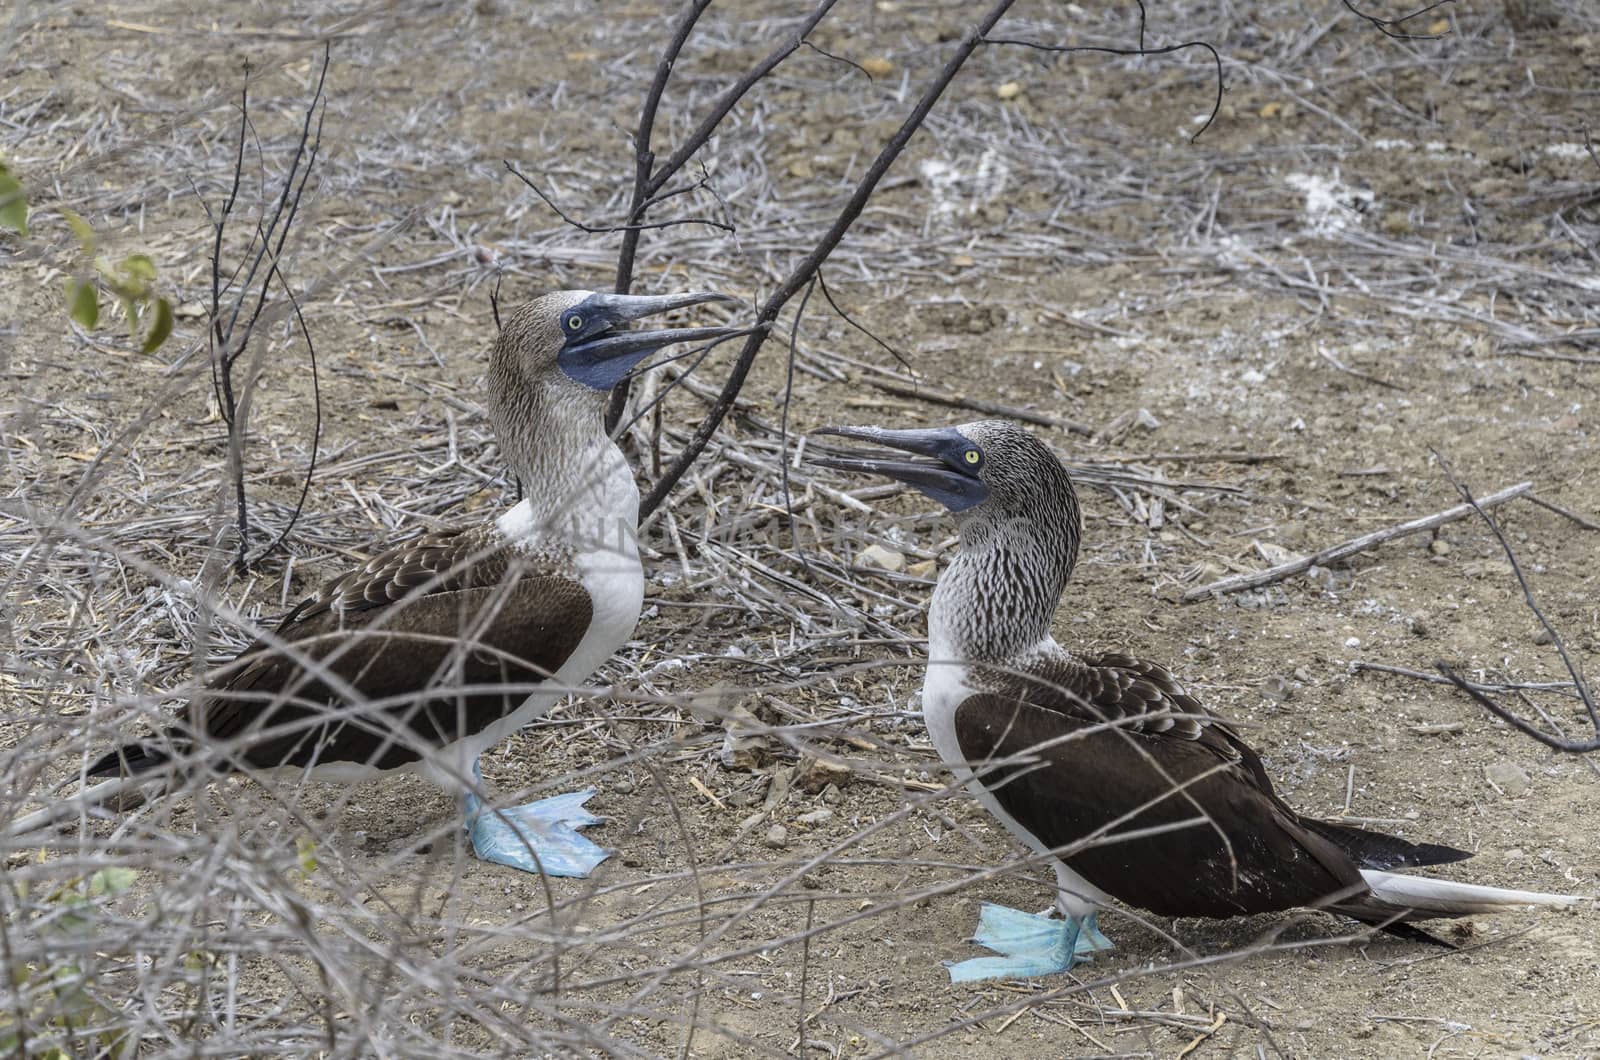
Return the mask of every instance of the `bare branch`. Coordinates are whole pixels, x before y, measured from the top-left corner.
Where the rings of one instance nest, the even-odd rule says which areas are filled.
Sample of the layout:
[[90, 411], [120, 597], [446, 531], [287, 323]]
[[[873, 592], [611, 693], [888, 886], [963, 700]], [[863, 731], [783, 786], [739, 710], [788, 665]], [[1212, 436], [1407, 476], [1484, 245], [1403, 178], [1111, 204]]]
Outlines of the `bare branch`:
[[1592, 739], [1572, 740], [1559, 733], [1552, 734], [1525, 720], [1494, 701], [1459, 675], [1450, 665], [1442, 661], [1436, 662], [1436, 668], [1457, 687], [1481, 706], [1526, 735], [1551, 748], [1571, 753], [1582, 753], [1600, 750], [1600, 712], [1580, 669], [1571, 656], [1560, 634], [1538, 605], [1515, 552], [1498, 524], [1485, 509], [1488, 505], [1475, 499], [1467, 486], [1457, 478], [1449, 463], [1441, 456], [1440, 461], [1448, 478], [1468, 505], [1491, 530], [1511, 566], [1526, 605], [1533, 613], [1556, 649], [1587, 712], [1596, 735]]
[[1146, 56], [1167, 54], [1191, 48], [1202, 48], [1210, 54], [1215, 67], [1216, 91], [1213, 107], [1203, 124], [1189, 139], [1192, 144], [1211, 127], [1220, 111], [1223, 97], [1223, 70], [1220, 55], [1214, 46], [1204, 41], [1190, 41], [1159, 48], [1148, 48], [1143, 45], [1145, 29], [1143, 3], [1140, 4], [1140, 48], [1124, 49], [1100, 46], [1062, 46], [1027, 40], [1004, 38], [991, 38], [984, 40], [985, 44], [1017, 46], [1053, 53], [1096, 53], [1123, 56]]
[[[826, 16], [838, 0], [822, 0], [794, 34], [752, 67], [720, 97], [708, 113], [673, 154], [658, 168], [654, 168], [655, 156], [649, 145], [657, 110], [676, 58], [710, 0], [696, 0], [686, 11], [666, 49], [641, 111], [640, 131], [636, 136], [636, 172], [629, 224], [640, 223], [650, 202], [689, 160], [708, 143], [715, 130], [746, 93], [800, 46], [808, 33]], [[639, 238], [638, 231], [627, 231], [620, 249], [614, 290], [620, 294], [630, 291]], [[630, 389], [627, 383], [614, 388], [606, 419], [607, 431], [614, 431], [626, 406]]]
[[887, 352], [904, 368], [909, 372], [916, 372], [908, 359], [899, 351], [866, 327], [857, 321], [837, 303], [826, 281], [823, 271], [819, 268], [817, 276], [824, 298], [837, 315], [853, 328], [870, 339], [881, 348]]
[[926, 89], [907, 118], [875, 158], [830, 227], [806, 257], [762, 305], [754, 326], [757, 330], [746, 343], [726, 381], [717, 402], [693, 434], [689, 442], [651, 488], [641, 505], [641, 518], [654, 510], [698, 457], [732, 405], [768, 332], [784, 304], [805, 286], [849, 230], [877, 186], [966, 61], [1011, 6], [1014, 0], [998, 0], [978, 23], [968, 29], [952, 57]]
[[1397, 29], [1402, 23], [1421, 16], [1453, 2], [1455, 0], [1439, 0], [1426, 6], [1394, 19], [1387, 19], [1372, 15], [1356, 7], [1353, 0], [1340, 0], [1347, 9], [1376, 28], [1388, 38], [1404, 40], [1440, 40], [1442, 35], [1420, 34], [1408, 34]]
[[705, 145], [722, 121], [748, 92], [784, 60], [802, 45], [808, 35], [831, 11], [838, 0], [821, 0], [795, 31], [752, 67], [714, 103], [711, 109], [680, 146], [650, 177], [646, 186], [648, 195], [655, 195]]
[[[733, 225], [705, 218], [683, 218], [657, 222], [594, 226], [577, 220], [564, 212], [547, 193], [520, 171], [508, 160], [503, 161], [505, 168], [525, 184], [567, 224], [584, 232], [594, 234], [621, 232], [633, 232], [667, 228], [685, 225], [699, 225], [711, 227], [730, 233], [736, 231]], [[691, 190], [700, 185], [691, 185], [676, 193]], [[656, 202], [669, 196], [663, 194]]]
[[[247, 64], [240, 99], [240, 122], [231, 187], [218, 212], [210, 214], [213, 226], [210, 317], [211, 371], [220, 413], [229, 431], [228, 467], [234, 495], [237, 544], [235, 567], [243, 571], [281, 546], [300, 515], [316, 465], [322, 426], [320, 385], [314, 348], [300, 306], [281, 271], [281, 257], [320, 149], [323, 118], [326, 112], [324, 94], [332, 47], [325, 44], [321, 68], [301, 125], [300, 136], [269, 219], [258, 219], [244, 258], [224, 285], [221, 264], [224, 236], [241, 187], [246, 136], [250, 128]], [[237, 385], [233, 370], [250, 343], [266, 307], [274, 280], [284, 289], [308, 347], [315, 403], [311, 454], [297, 503], [283, 531], [253, 559], [248, 559], [250, 530], [243, 453], [253, 395], [261, 364], [259, 352], [242, 386]], [[254, 303], [241, 328], [240, 317], [254, 288]], [[231, 289], [232, 306], [225, 311], [222, 300]], [[255, 281], [264, 264], [266, 268], [258, 289]]]
[[1186, 592], [1182, 598], [1183, 602], [1191, 602], [1214, 594], [1225, 594], [1275, 583], [1304, 572], [1314, 566], [1323, 566], [1398, 538], [1425, 531], [1467, 516], [1479, 507], [1492, 507], [1528, 493], [1534, 485], [1530, 480], [1501, 489], [1480, 502], [1466, 503], [1342, 542], [1301, 558], [1274, 566], [1262, 571], [1230, 576]]
[[859, 64], [847, 58], [828, 51], [807, 40], [799, 42], [806, 48], [831, 61], [836, 62], [854, 69], [858, 71], [870, 81], [876, 80], [871, 73]]
[[[1501, 681], [1491, 682], [1469, 682], [1472, 689], [1480, 692], [1517, 691], [1546, 691], [1577, 696], [1575, 686], [1570, 682], [1529, 682]], [[1383, 673], [1406, 677], [1426, 683], [1446, 685], [1457, 682], [1436, 674], [1381, 663], [1359, 660], [1351, 664], [1352, 671]]]

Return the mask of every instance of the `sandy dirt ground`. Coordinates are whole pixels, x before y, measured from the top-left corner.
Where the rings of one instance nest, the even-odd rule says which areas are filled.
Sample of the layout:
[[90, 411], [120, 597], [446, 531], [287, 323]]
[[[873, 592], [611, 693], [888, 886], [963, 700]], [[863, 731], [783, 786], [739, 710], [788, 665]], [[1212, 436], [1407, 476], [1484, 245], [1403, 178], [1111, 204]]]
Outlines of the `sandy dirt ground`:
[[[1565, 681], [1567, 674], [1484, 523], [1463, 518], [1254, 591], [1183, 602], [1190, 589], [1457, 504], [1445, 465], [1481, 496], [1518, 483], [1586, 520], [1600, 520], [1600, 163], [1583, 144], [1600, 106], [1600, 16], [1574, 1], [1553, 24], [1513, 28], [1496, 2], [1464, 0], [1406, 25], [1439, 39], [1394, 41], [1338, 4], [1149, 6], [1151, 44], [1207, 39], [1225, 61], [1221, 112], [1196, 142], [1217, 87], [1204, 51], [1141, 59], [981, 48], [895, 167], [825, 272], [838, 307], [909, 361], [923, 391], [1023, 411], [1083, 474], [1086, 545], [1055, 627], [1067, 647], [1118, 647], [1164, 662], [1257, 747], [1295, 808], [1474, 851], [1451, 877], [1536, 890], [1600, 893], [1600, 762], [1544, 749], [1447, 687], [1360, 668], [1365, 662], [1431, 673], [1440, 659], [1478, 680]], [[484, 759], [499, 790], [597, 787], [595, 838], [618, 852], [588, 881], [538, 879], [463, 858], [451, 800], [415, 778], [272, 791], [235, 781], [37, 847], [11, 841], [5, 907], [12, 968], [90, 967], [103, 1021], [135, 1029], [139, 1055], [186, 1054], [195, 1039], [222, 1055], [543, 1055], [1574, 1057], [1600, 1054], [1600, 909], [1513, 913], [1437, 925], [1458, 950], [1353, 936], [1352, 924], [1320, 914], [1175, 924], [1113, 909], [1101, 921], [1119, 948], [1066, 977], [951, 986], [940, 961], [968, 957], [979, 901], [1044, 908], [1050, 882], [969, 799], [950, 796], [916, 711], [928, 595], [954, 531], [924, 500], [821, 474], [858, 501], [846, 508], [794, 468], [792, 533], [778, 470], [802, 433], [826, 423], [947, 424], [983, 416], [907, 392], [906, 367], [814, 295], [804, 312], [789, 385], [786, 343], [770, 340], [721, 438], [644, 533], [650, 589], [635, 641], [602, 675], [616, 696], [574, 701]], [[0, 151], [35, 203], [29, 239], [0, 235], [0, 370], [6, 378], [0, 545], [5, 580], [0, 735], [16, 807], [176, 702], [170, 695], [325, 577], [422, 528], [486, 518], [515, 497], [479, 407], [494, 284], [509, 303], [545, 287], [609, 287], [618, 237], [573, 230], [503, 168], [510, 159], [577, 219], [615, 224], [631, 190], [630, 129], [672, 19], [654, 4], [480, 2], [413, 6], [22, 4], [0, 19]], [[964, 4], [844, 3], [733, 115], [662, 215], [728, 220], [646, 233], [637, 287], [764, 296], [813, 242], [974, 14]], [[323, 417], [319, 466], [287, 548], [239, 574], [205, 334], [213, 211], [232, 180], [243, 64], [250, 63], [253, 130], [242, 200], [255, 211], [291, 157], [327, 37], [332, 40], [320, 156], [283, 263], [316, 344]], [[265, 367], [244, 453], [259, 550], [290, 518], [311, 446], [311, 375], [298, 333], [281, 317], [258, 333]], [[1523, 498], [1494, 509], [1545, 612], [1579, 667], [1600, 658], [1600, 532]], [[179, 312], [173, 339], [145, 356], [113, 320], [91, 334], [66, 323], [61, 278], [82, 265], [60, 204], [94, 224], [108, 255], [148, 252]], [[676, 69], [655, 142], [667, 154], [726, 86], [798, 24], [786, 4], [715, 4]], [[996, 35], [1056, 44], [1135, 45], [1136, 13], [1021, 3]], [[110, 864], [139, 874], [81, 935], [51, 924], [50, 890]], [[682, 387], [627, 442], [646, 483], [707, 407]], [[1578, 736], [1593, 728], [1575, 697], [1533, 691], [1506, 704]], [[95, 1056], [92, 1034], [67, 1035], [43, 1007], [30, 1014], [34, 1047]], [[907, 557], [898, 574], [855, 562], [874, 543]], [[729, 357], [716, 353], [693, 378], [718, 387]]]

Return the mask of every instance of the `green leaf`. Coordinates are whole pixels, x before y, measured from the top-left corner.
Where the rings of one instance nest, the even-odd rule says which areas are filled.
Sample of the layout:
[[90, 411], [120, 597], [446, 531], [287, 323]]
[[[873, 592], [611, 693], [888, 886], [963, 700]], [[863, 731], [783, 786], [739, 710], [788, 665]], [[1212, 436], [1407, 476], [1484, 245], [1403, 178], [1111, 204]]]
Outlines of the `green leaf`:
[[142, 352], [149, 354], [159, 349], [169, 336], [173, 327], [173, 316], [171, 304], [167, 298], [163, 297], [157, 299], [154, 305], [154, 318], [149, 328], [142, 346]]
[[98, 871], [91, 876], [89, 882], [89, 893], [91, 897], [106, 896], [116, 896], [128, 891], [139, 874], [135, 870], [124, 867], [109, 867]]
[[84, 253], [92, 253], [95, 245], [95, 233], [87, 221], [79, 214], [65, 207], [60, 207], [59, 211], [79, 241]]
[[28, 232], [27, 224], [28, 206], [21, 183], [0, 164], [0, 227], [10, 228], [21, 236], [26, 236]]
[[[98, 1038], [106, 1055], [116, 1060], [132, 1055], [129, 1050], [135, 1042], [128, 1030], [107, 1030], [100, 1033]], [[108, 1017], [114, 1019], [116, 1014], [100, 1006], [104, 1014]]]
[[147, 282], [153, 282], [156, 277], [156, 269], [152, 259], [143, 254], [133, 254], [124, 258], [119, 264], [119, 269], [129, 277]]
[[[143, 254], [133, 254], [122, 259], [117, 265], [115, 275], [110, 274], [110, 286], [125, 300], [144, 301], [150, 294], [150, 288], [155, 278], [155, 266], [149, 257]], [[102, 274], [106, 271], [97, 258], [97, 267], [101, 267]]]
[[296, 846], [299, 864], [303, 873], [308, 876], [316, 872], [319, 866], [318, 860], [315, 854], [315, 842], [308, 837], [299, 835], [296, 840]]
[[87, 330], [95, 329], [98, 321], [99, 309], [98, 288], [92, 280], [79, 278], [67, 281], [67, 298], [69, 317]]

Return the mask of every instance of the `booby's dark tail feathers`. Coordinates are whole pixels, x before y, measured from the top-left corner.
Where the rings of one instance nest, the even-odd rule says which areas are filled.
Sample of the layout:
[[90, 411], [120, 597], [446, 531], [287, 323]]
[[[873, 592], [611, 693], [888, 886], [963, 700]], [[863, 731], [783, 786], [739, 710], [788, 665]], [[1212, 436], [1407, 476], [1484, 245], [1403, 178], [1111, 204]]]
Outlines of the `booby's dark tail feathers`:
[[123, 745], [104, 755], [85, 770], [85, 776], [92, 778], [119, 776], [136, 776], [162, 768], [172, 761], [174, 748], [173, 740], [166, 740], [163, 747], [154, 742], [137, 741]]
[[[86, 785], [75, 794], [55, 799], [43, 808], [0, 825], [7, 836], [18, 836], [71, 821], [93, 811], [127, 812], [143, 804], [153, 782], [169, 788], [173, 777], [152, 776], [173, 765], [176, 758], [185, 754], [188, 741], [170, 736], [158, 736], [147, 742], [137, 741], [120, 746], [94, 762], [84, 771], [83, 778], [99, 782]], [[56, 789], [57, 793], [79, 779], [75, 775]]]
[[1398, 837], [1337, 822], [1302, 817], [1302, 824], [1337, 846], [1362, 869], [1387, 870], [1405, 867], [1420, 867], [1451, 863], [1469, 859], [1472, 853], [1444, 845], [1413, 843]]

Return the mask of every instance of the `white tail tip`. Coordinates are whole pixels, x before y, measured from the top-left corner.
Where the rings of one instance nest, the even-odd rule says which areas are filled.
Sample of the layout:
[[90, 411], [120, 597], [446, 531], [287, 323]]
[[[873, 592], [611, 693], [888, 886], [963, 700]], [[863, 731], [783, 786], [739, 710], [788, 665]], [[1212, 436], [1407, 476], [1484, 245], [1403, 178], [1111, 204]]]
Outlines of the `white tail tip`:
[[60, 799], [35, 812], [15, 819], [4, 827], [4, 835], [11, 837], [18, 837], [71, 820], [121, 794], [149, 781], [148, 777], [108, 779], [87, 788], [74, 795]]
[[1363, 870], [1362, 875], [1378, 900], [1397, 909], [1412, 909], [1418, 912], [1444, 916], [1494, 912], [1522, 906], [1570, 906], [1590, 900], [1587, 896], [1565, 895], [1490, 887], [1375, 870]]

